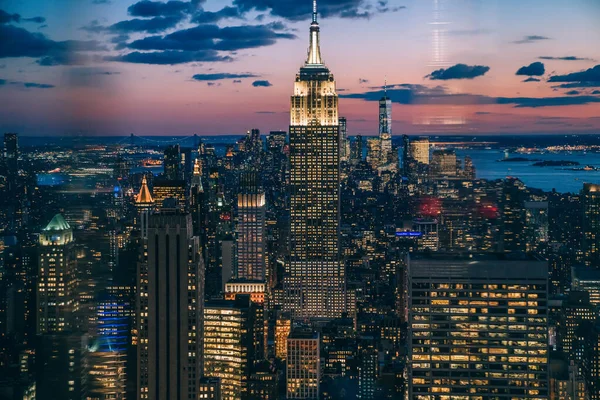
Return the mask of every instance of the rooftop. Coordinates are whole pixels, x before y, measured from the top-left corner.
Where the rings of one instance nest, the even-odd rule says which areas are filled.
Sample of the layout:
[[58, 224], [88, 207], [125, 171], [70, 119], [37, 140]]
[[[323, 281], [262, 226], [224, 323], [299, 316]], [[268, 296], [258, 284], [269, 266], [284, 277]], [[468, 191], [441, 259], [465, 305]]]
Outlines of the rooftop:
[[70, 226], [61, 214], [56, 214], [48, 224], [43, 230], [44, 231], [64, 231], [69, 230], [72, 228]]

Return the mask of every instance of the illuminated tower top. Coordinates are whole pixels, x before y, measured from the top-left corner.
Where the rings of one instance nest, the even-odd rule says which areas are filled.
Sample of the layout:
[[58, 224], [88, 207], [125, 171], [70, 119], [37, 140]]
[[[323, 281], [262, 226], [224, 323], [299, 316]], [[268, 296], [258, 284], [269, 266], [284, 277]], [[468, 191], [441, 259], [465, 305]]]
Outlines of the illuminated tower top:
[[317, 124], [323, 126], [338, 126], [338, 101], [334, 77], [322, 61], [320, 49], [320, 30], [318, 22], [316, 0], [313, 0], [313, 6], [312, 21], [310, 27], [310, 41], [307, 58], [296, 77], [292, 99], [291, 116], [291, 126], [307, 126], [311, 124]]
[[310, 29], [310, 45], [308, 51], [308, 55], [306, 63], [306, 66], [321, 66], [323, 65], [321, 57], [320, 48], [320, 30], [318, 22], [317, 5], [317, 1], [313, 0], [313, 6], [312, 21]]
[[145, 175], [142, 179], [142, 185], [140, 191], [136, 197], [135, 200], [136, 204], [141, 205], [152, 204], [154, 201], [151, 195], [147, 185], [147, 181]]

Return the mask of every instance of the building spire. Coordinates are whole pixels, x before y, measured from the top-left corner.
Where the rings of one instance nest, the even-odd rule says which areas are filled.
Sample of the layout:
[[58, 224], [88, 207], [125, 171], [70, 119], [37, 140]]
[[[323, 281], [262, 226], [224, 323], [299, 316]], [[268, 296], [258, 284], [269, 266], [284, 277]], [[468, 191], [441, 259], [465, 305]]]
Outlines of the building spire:
[[384, 79], [384, 97], [387, 97], [387, 74]]
[[320, 31], [318, 23], [317, 1], [313, 0], [313, 4], [312, 21], [310, 28], [310, 43], [306, 65], [323, 65], [320, 52], [319, 33]]

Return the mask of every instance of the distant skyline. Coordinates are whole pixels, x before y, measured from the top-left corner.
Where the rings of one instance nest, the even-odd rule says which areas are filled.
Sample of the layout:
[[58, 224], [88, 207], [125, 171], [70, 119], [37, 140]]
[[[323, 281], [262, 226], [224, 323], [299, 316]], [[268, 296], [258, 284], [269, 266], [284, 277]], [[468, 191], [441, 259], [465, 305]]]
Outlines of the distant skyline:
[[[311, 0], [173, 0], [169, 1], [91, 0], [0, 0], [0, 130], [32, 136], [57, 135], [210, 135], [241, 134], [249, 129], [288, 130], [290, 98], [297, 69], [305, 61], [308, 44]], [[340, 96], [340, 115], [348, 119], [348, 134], [376, 135], [378, 130], [378, 102], [387, 78], [387, 95], [393, 100], [393, 134], [445, 134], [600, 133], [600, 1], [588, 0], [319, 0], [322, 56], [336, 79]]]

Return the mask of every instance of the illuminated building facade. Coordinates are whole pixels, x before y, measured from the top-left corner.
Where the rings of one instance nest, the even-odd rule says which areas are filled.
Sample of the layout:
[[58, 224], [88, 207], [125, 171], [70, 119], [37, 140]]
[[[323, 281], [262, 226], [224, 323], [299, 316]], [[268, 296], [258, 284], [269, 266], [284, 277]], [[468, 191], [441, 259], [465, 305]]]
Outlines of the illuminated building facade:
[[334, 77], [321, 59], [319, 40], [319, 28], [315, 1], [310, 32], [310, 45], [307, 59], [297, 75], [291, 102], [290, 143], [290, 260], [286, 282], [288, 309], [300, 316], [332, 318], [339, 317], [345, 310], [345, 271], [339, 259], [339, 234], [340, 206], [339, 202], [340, 138], [338, 114], [338, 99]]
[[291, 330], [291, 319], [289, 314], [282, 313], [278, 316], [276, 320], [275, 333], [275, 354], [277, 358], [281, 360], [285, 360], [287, 356], [287, 340], [290, 334]]
[[241, 190], [238, 195], [237, 204], [238, 221], [237, 224], [237, 253], [238, 257], [237, 264], [237, 275], [238, 279], [257, 280], [265, 281], [266, 277], [266, 257], [265, 250], [266, 243], [265, 194], [263, 190], [259, 188], [257, 173], [243, 173], [241, 179]]
[[117, 294], [118, 291], [125, 292], [116, 288], [112, 288], [111, 292], [104, 293], [97, 306], [97, 335], [96, 342], [90, 350], [89, 359], [90, 359], [88, 385], [88, 395], [86, 400], [107, 400], [111, 399], [122, 400], [126, 399], [126, 362], [129, 337], [131, 314], [131, 305], [126, 298]]
[[502, 259], [495, 256], [476, 256], [460, 259], [455, 256], [416, 255], [409, 260], [408, 282], [409, 298], [409, 363], [408, 367], [409, 399], [482, 399], [486, 398], [547, 399], [549, 394], [548, 383], [548, 367], [547, 266], [545, 262]]
[[372, 337], [361, 337], [358, 344], [358, 357], [359, 361], [358, 372], [358, 385], [359, 389], [357, 399], [364, 399], [368, 400], [375, 399], [375, 391], [378, 375], [378, 352], [377, 341]]
[[320, 395], [320, 334], [311, 332], [295, 331], [289, 337], [287, 341], [287, 357], [286, 361], [287, 367], [286, 377], [287, 399], [318, 400]]
[[138, 306], [137, 315], [139, 342], [138, 347], [138, 399], [179, 400], [197, 398], [198, 381], [202, 373], [202, 321], [204, 297], [204, 266], [201, 258], [198, 238], [193, 236], [191, 216], [172, 211], [164, 211], [149, 217], [148, 234], [144, 259], [138, 266]]
[[248, 295], [238, 295], [235, 300], [214, 300], [206, 303], [204, 311], [204, 376], [211, 378], [220, 378], [220, 387], [223, 400], [241, 400], [248, 387], [248, 381], [250, 376], [252, 364], [255, 358], [253, 336], [254, 318], [255, 314], [253, 304]]
[[380, 138], [368, 138], [367, 141], [367, 152], [366, 159], [367, 163], [371, 166], [371, 168], [375, 169], [381, 165], [381, 156], [382, 152], [381, 146], [382, 142], [381, 142]]
[[154, 202], [156, 206], [160, 208], [166, 199], [173, 198], [177, 200], [178, 209], [182, 210], [182, 211], [186, 209], [188, 194], [186, 181], [182, 180], [160, 180], [158, 179], [154, 181], [153, 192]]
[[264, 304], [265, 300], [265, 295], [266, 285], [264, 281], [256, 280], [235, 279], [225, 283], [225, 300], [234, 300], [237, 294], [249, 294], [252, 301], [258, 304]]
[[410, 140], [409, 145], [409, 149], [408, 154], [410, 158], [418, 163], [429, 165], [430, 161], [429, 151], [430, 145], [429, 138], [425, 137], [421, 137], [414, 139]]
[[430, 173], [434, 178], [453, 177], [457, 177], [457, 159], [456, 154], [454, 150], [435, 150], [432, 154], [431, 162]]
[[571, 275], [572, 273], [572, 290], [583, 291], [588, 292], [590, 303], [594, 305], [598, 309], [600, 309], [600, 270], [593, 269], [583, 266], [577, 266], [572, 268]]
[[348, 161], [350, 157], [350, 141], [347, 135], [347, 119], [344, 117], [339, 117], [340, 141], [340, 161]]
[[380, 165], [384, 165], [392, 161], [391, 152], [392, 154], [392, 103], [391, 99], [387, 97], [387, 90], [385, 94], [379, 101], [379, 129], [380, 151]]
[[76, 292], [76, 270], [77, 262], [74, 252], [73, 233], [70, 226], [61, 215], [57, 214], [41, 232], [39, 240], [39, 255], [37, 291], [37, 334], [56, 333], [69, 331], [73, 328], [74, 314], [77, 309]]
[[595, 184], [585, 183], [582, 192], [583, 214], [583, 241], [582, 245], [584, 261], [587, 266], [591, 266], [600, 270], [600, 185]]

